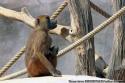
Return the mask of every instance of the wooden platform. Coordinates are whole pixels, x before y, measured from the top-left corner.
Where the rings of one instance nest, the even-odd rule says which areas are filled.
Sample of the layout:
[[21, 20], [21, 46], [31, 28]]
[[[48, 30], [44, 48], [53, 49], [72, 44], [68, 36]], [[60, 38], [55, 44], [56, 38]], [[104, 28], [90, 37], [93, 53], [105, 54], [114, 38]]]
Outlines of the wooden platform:
[[104, 83], [102, 82], [98, 82], [101, 81], [105, 81], [103, 82], [108, 81], [110, 81], [108, 79], [104, 79], [90, 76], [82, 76], [68, 75], [64, 75], [61, 77], [51, 77], [53, 76], [42, 77], [28, 78], [13, 79], [12, 80], [0, 81], [0, 83], [94, 83], [92, 82], [96, 83], [97, 80], [97, 83]]

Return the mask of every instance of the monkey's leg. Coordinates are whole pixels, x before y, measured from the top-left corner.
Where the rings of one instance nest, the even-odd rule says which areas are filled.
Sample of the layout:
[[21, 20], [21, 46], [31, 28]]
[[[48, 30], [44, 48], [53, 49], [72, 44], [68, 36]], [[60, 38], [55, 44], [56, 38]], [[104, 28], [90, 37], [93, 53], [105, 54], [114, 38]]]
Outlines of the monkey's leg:
[[45, 54], [43, 54], [39, 52], [37, 55], [38, 58], [40, 59], [41, 63], [45, 64], [44, 65], [54, 77], [56, 77], [61, 76], [61, 72], [57, 70], [56, 71], [56, 67], [55, 69], [54, 67], [47, 59], [44, 55]]

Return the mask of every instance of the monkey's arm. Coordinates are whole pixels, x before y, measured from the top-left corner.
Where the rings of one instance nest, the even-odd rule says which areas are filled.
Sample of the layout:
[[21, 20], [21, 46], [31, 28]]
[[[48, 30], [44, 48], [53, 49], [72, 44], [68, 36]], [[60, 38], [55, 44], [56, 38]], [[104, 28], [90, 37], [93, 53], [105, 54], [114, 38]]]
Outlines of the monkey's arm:
[[43, 62], [43, 64], [53, 76], [61, 76], [61, 75], [60, 71], [56, 70], [56, 68], [54, 68], [54, 67], [47, 59], [44, 55], [44, 53], [43, 55], [40, 51], [38, 54], [36, 54], [39, 59], [42, 64]]

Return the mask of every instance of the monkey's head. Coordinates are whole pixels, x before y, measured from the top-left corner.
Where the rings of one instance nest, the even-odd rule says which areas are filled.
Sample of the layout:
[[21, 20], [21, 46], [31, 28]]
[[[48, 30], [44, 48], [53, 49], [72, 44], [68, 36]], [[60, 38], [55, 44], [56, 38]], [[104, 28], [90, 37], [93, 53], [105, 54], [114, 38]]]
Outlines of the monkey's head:
[[55, 20], [51, 20], [49, 16], [45, 15], [41, 15], [43, 16], [38, 16], [36, 19], [36, 26], [40, 26], [40, 28], [48, 29], [49, 30], [53, 29], [57, 27], [57, 21]]

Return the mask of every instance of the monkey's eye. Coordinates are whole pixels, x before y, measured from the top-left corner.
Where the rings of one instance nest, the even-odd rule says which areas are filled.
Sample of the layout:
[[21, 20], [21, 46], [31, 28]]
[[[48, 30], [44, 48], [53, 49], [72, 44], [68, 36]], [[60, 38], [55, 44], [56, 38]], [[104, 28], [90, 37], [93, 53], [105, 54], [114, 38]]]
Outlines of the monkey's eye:
[[36, 24], [40, 24], [40, 19], [38, 17], [36, 20]]

